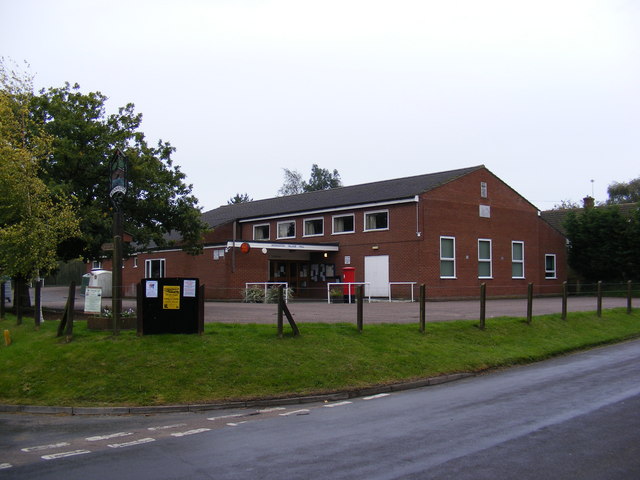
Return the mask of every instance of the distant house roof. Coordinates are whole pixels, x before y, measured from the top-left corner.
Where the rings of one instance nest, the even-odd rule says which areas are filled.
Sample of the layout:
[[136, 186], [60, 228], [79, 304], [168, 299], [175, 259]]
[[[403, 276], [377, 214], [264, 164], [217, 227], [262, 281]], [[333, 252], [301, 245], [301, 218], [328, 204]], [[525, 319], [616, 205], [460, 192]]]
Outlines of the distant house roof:
[[426, 192], [484, 167], [481, 165], [472, 167], [370, 183], [351, 186], [339, 187], [328, 190], [317, 191], [223, 206], [203, 213], [202, 220], [214, 227], [237, 220], [264, 217], [316, 210], [330, 209], [354, 205], [407, 199]]
[[[564, 226], [564, 223], [567, 217], [570, 212], [575, 212], [579, 213], [584, 211], [584, 208], [573, 208], [569, 209], [561, 209], [549, 210], [541, 212], [541, 217], [557, 230], [566, 236], [566, 230]], [[623, 215], [630, 215], [639, 208], [638, 204], [630, 203], [625, 204], [621, 204], [603, 205], [591, 207], [592, 208], [606, 208], [617, 207]]]

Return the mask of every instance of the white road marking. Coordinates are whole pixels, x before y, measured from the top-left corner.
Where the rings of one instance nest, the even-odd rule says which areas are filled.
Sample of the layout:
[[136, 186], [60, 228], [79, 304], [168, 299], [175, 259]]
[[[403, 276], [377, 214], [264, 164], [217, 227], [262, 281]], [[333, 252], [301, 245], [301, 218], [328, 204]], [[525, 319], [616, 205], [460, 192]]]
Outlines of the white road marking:
[[363, 397], [363, 400], [369, 400], [381, 398], [391, 395], [388, 393], [381, 393], [379, 394], [373, 395], [371, 396]]
[[299, 409], [301, 410], [296, 410], [283, 413], [279, 414], [281, 416], [287, 416], [291, 415], [304, 413], [308, 413], [310, 411], [307, 409]]
[[76, 450], [74, 451], [64, 452], [42, 456], [41, 458], [45, 460], [55, 460], [55, 459], [68, 457], [85, 454], [91, 453], [91, 451], [87, 450]]
[[328, 408], [332, 408], [334, 407], [347, 405], [353, 403], [350, 401], [342, 401], [344, 402], [331, 403], [323, 405], [323, 407]]
[[12, 465], [8, 463], [1, 463], [0, 466], [0, 470], [12, 468]]
[[247, 421], [242, 421], [240, 422], [232, 423], [228, 423], [225, 425], [230, 426], [237, 426], [244, 423], [247, 423]]
[[68, 442], [61, 442], [61, 443], [46, 445], [42, 445], [30, 447], [22, 448], [21, 451], [29, 453], [30, 452], [41, 451], [51, 449], [58, 448], [70, 445]]
[[210, 431], [210, 429], [206, 428], [198, 428], [200, 429], [195, 429], [183, 432], [178, 432], [170, 434], [175, 437], [182, 437], [184, 436], [196, 434], [208, 431]]
[[169, 429], [171, 429], [185, 426], [188, 424], [184, 423], [180, 423], [182, 424], [166, 425], [167, 426], [152, 427], [148, 427], [148, 430], [153, 431]]
[[233, 418], [243, 416], [243, 414], [231, 414], [229, 415], [220, 416], [216, 417], [212, 417], [208, 418], [208, 420], [213, 421], [221, 419]]
[[269, 413], [275, 411], [285, 410], [287, 408], [283, 407], [272, 407], [274, 408], [269, 408], [258, 410], [256, 411], [259, 413]]
[[119, 432], [117, 433], [100, 436], [89, 437], [84, 440], [92, 442], [95, 441], [107, 440], [109, 439], [123, 437], [133, 435], [133, 433], [131, 432]]
[[109, 444], [108, 447], [113, 448], [120, 448], [138, 445], [148, 443], [155, 441], [155, 439], [153, 438], [148, 437], [146, 438], [145, 438], [129, 442], [117, 444]]

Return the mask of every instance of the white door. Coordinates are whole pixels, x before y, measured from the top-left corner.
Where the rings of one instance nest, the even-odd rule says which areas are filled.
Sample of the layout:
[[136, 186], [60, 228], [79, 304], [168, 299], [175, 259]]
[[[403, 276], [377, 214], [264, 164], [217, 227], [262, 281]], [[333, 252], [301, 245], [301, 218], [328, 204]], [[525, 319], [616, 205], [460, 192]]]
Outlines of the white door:
[[369, 295], [373, 297], [388, 297], [389, 275], [389, 255], [380, 255], [378, 256], [365, 256], [364, 260], [365, 272], [365, 281], [367, 284], [365, 287], [365, 295]]

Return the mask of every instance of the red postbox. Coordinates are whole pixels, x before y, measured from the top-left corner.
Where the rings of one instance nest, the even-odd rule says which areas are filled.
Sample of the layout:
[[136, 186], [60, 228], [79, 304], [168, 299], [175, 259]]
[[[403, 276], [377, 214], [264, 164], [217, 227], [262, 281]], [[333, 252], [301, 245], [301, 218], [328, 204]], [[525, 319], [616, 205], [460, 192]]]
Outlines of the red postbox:
[[355, 293], [355, 285], [352, 284], [355, 280], [355, 267], [343, 267], [343, 277], [342, 281], [345, 283], [352, 283], [349, 285], [343, 285], [343, 293], [345, 296], [349, 295], [353, 296]]

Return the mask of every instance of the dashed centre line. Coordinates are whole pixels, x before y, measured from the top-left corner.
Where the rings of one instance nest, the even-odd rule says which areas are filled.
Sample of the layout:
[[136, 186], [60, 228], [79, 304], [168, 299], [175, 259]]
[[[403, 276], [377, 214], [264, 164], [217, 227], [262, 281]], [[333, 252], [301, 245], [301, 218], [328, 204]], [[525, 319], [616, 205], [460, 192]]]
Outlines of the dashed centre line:
[[200, 429], [187, 430], [189, 431], [172, 433], [171, 435], [175, 437], [181, 437], [196, 434], [202, 433], [211, 430], [208, 428], [198, 428]]
[[0, 463], [0, 470], [2, 470], [12, 468], [12, 464], [8, 463]]
[[61, 458], [69, 457], [73, 456], [87, 454], [92, 452], [88, 450], [73, 450], [75, 451], [64, 452], [42, 456], [41, 458], [45, 460], [53, 460]]
[[234, 418], [243, 416], [245, 414], [232, 414], [228, 415], [226, 415], [214, 417], [207, 418], [209, 419], [207, 420], [214, 421], [221, 419]]
[[239, 425], [242, 424], [247, 423], [246, 419], [245, 421], [238, 422], [234, 423], [228, 423], [225, 425], [230, 426], [234, 426], [234, 427]]
[[369, 400], [381, 398], [391, 395], [388, 393], [381, 393], [379, 394], [373, 395], [365, 397], [362, 397], [363, 400]]
[[269, 408], [258, 410], [257, 409], [257, 413], [269, 413], [275, 411], [279, 411], [287, 409], [284, 407], [272, 407], [274, 408]]
[[309, 411], [309, 409], [299, 409], [301, 410], [296, 410], [283, 413], [279, 414], [281, 416], [288, 416], [292, 415], [308, 413]]
[[353, 403], [350, 401], [341, 401], [343, 402], [331, 403], [323, 405], [324, 408], [330, 408], [347, 405]]
[[186, 423], [182, 423], [180, 424], [176, 424], [163, 426], [155, 427], [148, 427], [149, 432], [150, 431], [154, 431], [170, 429], [182, 427], [187, 425]]
[[113, 448], [121, 448], [133, 446], [148, 443], [153, 442], [156, 440], [153, 438], [149, 437], [145, 438], [129, 442], [122, 443], [118, 444], [109, 444], [108, 447]]
[[108, 440], [113, 438], [117, 438], [122, 437], [133, 435], [133, 433], [131, 432], [120, 432], [116, 433], [107, 435], [90, 437], [85, 438], [86, 441], [90, 441], [91, 442], [95, 441]]
[[68, 442], [59, 442], [61, 443], [46, 445], [42, 445], [30, 447], [22, 448], [21, 451], [26, 453], [47, 450], [52, 449], [59, 448], [70, 445]]

